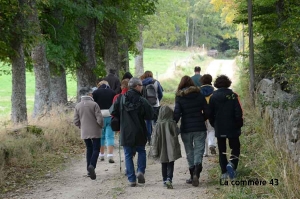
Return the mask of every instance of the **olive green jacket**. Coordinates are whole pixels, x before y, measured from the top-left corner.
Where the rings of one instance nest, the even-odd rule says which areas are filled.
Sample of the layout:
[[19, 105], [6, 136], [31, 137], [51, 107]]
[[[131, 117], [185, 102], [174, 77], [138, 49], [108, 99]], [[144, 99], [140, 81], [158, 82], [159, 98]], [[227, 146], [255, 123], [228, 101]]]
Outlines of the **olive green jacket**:
[[171, 162], [181, 158], [181, 151], [176, 128], [177, 128], [177, 124], [176, 123], [173, 119], [173, 111], [170, 107], [166, 106], [162, 106], [160, 109], [157, 122], [154, 129], [152, 137], [152, 156], [157, 158], [159, 159], [161, 163]]

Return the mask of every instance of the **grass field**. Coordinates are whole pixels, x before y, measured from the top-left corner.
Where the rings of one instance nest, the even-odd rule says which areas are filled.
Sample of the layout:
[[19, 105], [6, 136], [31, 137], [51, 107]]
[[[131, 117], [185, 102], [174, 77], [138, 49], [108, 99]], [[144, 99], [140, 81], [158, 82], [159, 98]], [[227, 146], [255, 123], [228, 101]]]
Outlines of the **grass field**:
[[[144, 70], [151, 70], [153, 73], [155, 78], [159, 77], [159, 74], [166, 72], [167, 68], [173, 65], [177, 61], [190, 57], [192, 54], [191, 52], [183, 51], [168, 50], [152, 49], [145, 49], [144, 54]], [[2, 74], [0, 77], [0, 118], [5, 120], [9, 119], [10, 115], [11, 107], [11, 102], [12, 82], [11, 75], [7, 74]], [[33, 108], [34, 100], [35, 85], [34, 72], [26, 72], [26, 91], [28, 115], [32, 112]], [[67, 87], [68, 97], [71, 98], [76, 96], [76, 82], [75, 78], [73, 78], [71, 74], [67, 74]], [[134, 59], [130, 59], [130, 72], [134, 73]], [[11, 66], [5, 65], [0, 63], [0, 70], [6, 69], [9, 70]], [[171, 86], [166, 85], [167, 88]]]

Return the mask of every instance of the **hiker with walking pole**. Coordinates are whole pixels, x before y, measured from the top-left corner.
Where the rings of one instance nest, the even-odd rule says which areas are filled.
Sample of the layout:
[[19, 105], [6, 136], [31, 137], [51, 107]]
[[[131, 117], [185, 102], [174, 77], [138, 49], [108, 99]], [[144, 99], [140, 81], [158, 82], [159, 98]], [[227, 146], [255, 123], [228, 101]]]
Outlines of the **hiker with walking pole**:
[[[128, 84], [130, 89], [124, 95], [120, 95], [116, 101], [110, 109], [112, 116], [120, 118], [120, 126], [121, 146], [123, 146], [125, 155], [125, 161], [127, 177], [129, 182], [129, 186], [134, 187], [139, 183], [145, 183], [145, 177], [144, 177], [146, 166], [146, 153], [145, 146], [147, 142], [147, 131], [144, 119], [145, 120], [153, 119], [153, 109], [146, 99], [141, 96], [142, 87], [143, 87], [141, 80], [133, 77], [130, 80]], [[133, 161], [133, 157], [137, 152], [138, 154], [137, 175], [135, 174], [135, 170]]]

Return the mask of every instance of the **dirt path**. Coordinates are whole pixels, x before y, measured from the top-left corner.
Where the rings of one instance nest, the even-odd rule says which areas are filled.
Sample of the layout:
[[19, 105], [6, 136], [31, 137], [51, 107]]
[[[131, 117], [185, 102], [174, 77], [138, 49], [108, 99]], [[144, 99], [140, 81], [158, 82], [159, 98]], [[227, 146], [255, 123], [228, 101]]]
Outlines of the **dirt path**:
[[[161, 167], [160, 163], [148, 158], [146, 172], [145, 176], [146, 182], [145, 184], [140, 184], [136, 187], [128, 187], [127, 177], [124, 174], [124, 155], [123, 150], [121, 150], [122, 168], [122, 174], [120, 171], [118, 148], [114, 151], [116, 163], [110, 164], [106, 161], [102, 162], [98, 160], [96, 171], [97, 175], [97, 179], [93, 181], [90, 178], [86, 177], [84, 153], [80, 160], [73, 160], [65, 170], [56, 174], [49, 178], [34, 183], [34, 188], [30, 190], [21, 189], [9, 194], [5, 198], [47, 199], [51, 199], [98, 198], [122, 198], [139, 199], [154, 198], [158, 199], [169, 198], [194, 198], [192, 199], [201, 198], [212, 198], [212, 194], [208, 191], [208, 168], [212, 166], [217, 166], [216, 161], [215, 162], [216, 156], [204, 157], [204, 169], [201, 174], [199, 187], [194, 187], [185, 183], [185, 181], [188, 177], [186, 156], [182, 142], [181, 147], [183, 157], [175, 162], [175, 167], [173, 183], [174, 189], [170, 191], [163, 186], [161, 174]], [[146, 146], [147, 152], [150, 147]]]
[[235, 71], [237, 67], [236, 66], [235, 60], [213, 60], [206, 68], [206, 70], [201, 74], [208, 74], [212, 75], [213, 79], [214, 79], [219, 75], [223, 74], [228, 76], [232, 81], [234, 83], [236, 82]]
[[[67, 165], [65, 170], [49, 176], [43, 180], [34, 183], [29, 187], [35, 187], [29, 190], [25, 187], [18, 190], [5, 196], [0, 196], [0, 198], [49, 199], [72, 199], [76, 198], [80, 199], [85, 198], [121, 198], [140, 199], [153, 198], [157, 199], [170, 198], [190, 198], [194, 199], [199, 198], [205, 199], [214, 197], [211, 191], [211, 186], [208, 185], [208, 170], [212, 167], [218, 167], [217, 160], [217, 156], [203, 157], [203, 170], [201, 174], [199, 187], [194, 187], [185, 183], [185, 180], [189, 177], [185, 151], [181, 141], [181, 149], [183, 157], [175, 162], [175, 166], [173, 184], [174, 190], [169, 190], [163, 187], [161, 172], [161, 164], [151, 159], [147, 159], [147, 165], [145, 177], [146, 179], [146, 184], [140, 184], [136, 187], [128, 187], [127, 177], [124, 174], [124, 153], [121, 149], [122, 171], [120, 174], [119, 156], [117, 147], [114, 152], [116, 163], [110, 165], [107, 161], [101, 162], [99, 161], [96, 169], [97, 177], [94, 181], [87, 177], [86, 178], [85, 161], [84, 153], [79, 160], [74, 159]], [[207, 73], [211, 74], [214, 78], [219, 74], [226, 74], [235, 82], [234, 72], [235, 68], [235, 64], [233, 60], [213, 60], [202, 74]], [[147, 146], [147, 152], [150, 146]]]

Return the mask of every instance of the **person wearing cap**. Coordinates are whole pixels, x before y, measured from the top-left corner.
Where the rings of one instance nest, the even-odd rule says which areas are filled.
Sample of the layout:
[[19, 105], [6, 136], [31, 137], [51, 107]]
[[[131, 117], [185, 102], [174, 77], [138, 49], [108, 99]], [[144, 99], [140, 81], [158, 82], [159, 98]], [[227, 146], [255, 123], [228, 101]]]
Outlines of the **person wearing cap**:
[[109, 73], [105, 78], [104, 76], [103, 80], [107, 81], [111, 89], [115, 91], [117, 94], [121, 92], [121, 83], [119, 79], [116, 75], [116, 70], [114, 69], [109, 69]]
[[84, 141], [86, 146], [86, 156], [88, 176], [93, 180], [96, 180], [96, 175], [95, 170], [98, 158], [100, 147], [100, 141], [103, 124], [103, 117], [100, 108], [97, 103], [93, 101], [92, 94], [92, 88], [82, 88], [79, 92], [81, 97], [81, 101], [75, 106], [74, 117], [73, 123], [80, 129], [81, 133], [81, 137]]
[[201, 87], [201, 81], [200, 83], [201, 74], [200, 76], [201, 68], [198, 66], [197, 65], [194, 69], [195, 75], [191, 77], [193, 81], [195, 86], [200, 87]]

